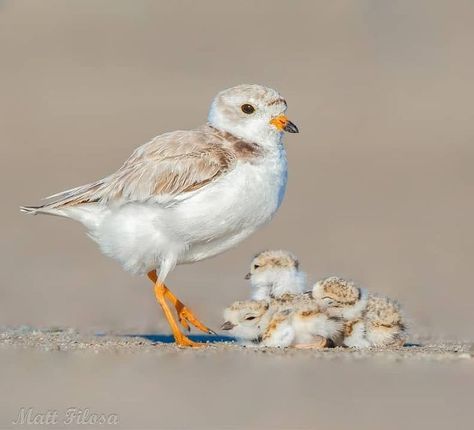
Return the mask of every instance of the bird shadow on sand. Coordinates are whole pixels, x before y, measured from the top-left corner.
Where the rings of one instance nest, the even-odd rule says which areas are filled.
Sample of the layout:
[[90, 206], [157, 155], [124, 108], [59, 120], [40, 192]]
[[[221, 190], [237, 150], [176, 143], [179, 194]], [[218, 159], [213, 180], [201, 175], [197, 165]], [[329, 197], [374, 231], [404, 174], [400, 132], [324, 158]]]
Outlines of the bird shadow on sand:
[[[188, 335], [189, 339], [196, 342], [207, 343], [235, 342], [237, 342], [235, 338], [229, 336], [217, 335]], [[135, 334], [131, 335], [126, 335], [127, 337], [142, 338], [146, 339], [154, 343], [174, 343], [174, 338], [172, 335], [160, 334]]]
[[[225, 342], [226, 343], [233, 343], [238, 342], [236, 338], [230, 336], [220, 335], [188, 335], [189, 339], [196, 342], [204, 343], [208, 343], [212, 344]], [[174, 337], [170, 334], [127, 334], [126, 337], [138, 338], [142, 338], [147, 340], [153, 343], [163, 343], [170, 344], [175, 342]], [[420, 343], [412, 342], [408, 342], [403, 345], [404, 348], [418, 348], [424, 346]]]

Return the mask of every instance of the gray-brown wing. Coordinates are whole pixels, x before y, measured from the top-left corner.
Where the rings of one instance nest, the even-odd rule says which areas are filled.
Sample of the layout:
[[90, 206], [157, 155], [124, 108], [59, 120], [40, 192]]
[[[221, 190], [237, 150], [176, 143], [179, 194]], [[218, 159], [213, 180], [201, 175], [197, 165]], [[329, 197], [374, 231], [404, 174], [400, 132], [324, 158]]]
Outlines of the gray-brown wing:
[[192, 191], [198, 190], [229, 170], [235, 159], [234, 152], [222, 144], [222, 137], [213, 133], [210, 127], [195, 130], [171, 132], [157, 137], [150, 142], [138, 148], [117, 172], [103, 179], [87, 185], [68, 190], [50, 197], [54, 201], [44, 206], [52, 208], [95, 202], [114, 204], [119, 204], [132, 201], [144, 201], [152, 199], [165, 203]]

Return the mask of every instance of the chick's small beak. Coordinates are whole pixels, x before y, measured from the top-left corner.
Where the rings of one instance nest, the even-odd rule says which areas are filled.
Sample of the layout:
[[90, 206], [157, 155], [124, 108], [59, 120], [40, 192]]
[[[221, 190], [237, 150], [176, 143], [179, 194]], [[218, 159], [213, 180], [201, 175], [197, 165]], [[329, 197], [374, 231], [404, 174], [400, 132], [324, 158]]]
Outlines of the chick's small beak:
[[278, 115], [280, 116], [274, 118], [269, 122], [273, 125], [280, 131], [284, 131], [292, 133], [299, 133], [299, 131], [296, 125], [287, 119], [286, 115]]
[[251, 277], [251, 273], [250, 272], [246, 274], [244, 278], [247, 280], [249, 280]]
[[227, 321], [223, 323], [221, 327], [221, 330], [230, 330], [236, 326], [232, 323], [233, 322]]

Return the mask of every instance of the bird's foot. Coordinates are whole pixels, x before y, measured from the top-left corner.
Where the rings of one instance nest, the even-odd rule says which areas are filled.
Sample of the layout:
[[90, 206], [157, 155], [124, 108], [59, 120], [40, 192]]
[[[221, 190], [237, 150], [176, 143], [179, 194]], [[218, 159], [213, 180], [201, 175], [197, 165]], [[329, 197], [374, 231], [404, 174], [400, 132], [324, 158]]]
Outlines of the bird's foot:
[[183, 334], [180, 335], [182, 336], [175, 336], [175, 342], [178, 347], [182, 347], [185, 348], [189, 347], [194, 348], [205, 347], [206, 345], [205, 343], [193, 341]]
[[156, 298], [162, 309], [169, 324], [175, 339], [176, 344], [181, 347], [198, 347], [205, 346], [205, 344], [192, 341], [181, 332], [167, 301], [171, 303], [175, 309], [177, 314], [179, 323], [187, 330], [190, 331], [190, 324], [194, 326], [198, 329], [206, 333], [213, 334], [217, 334], [207, 327], [194, 315], [192, 311], [185, 306], [165, 285], [157, 280], [156, 271], [150, 271], [147, 275], [155, 285], [154, 289]]
[[178, 317], [180, 323], [186, 330], [190, 331], [190, 324], [197, 328], [199, 330], [205, 333], [212, 334], [217, 334], [206, 326], [194, 315], [192, 311], [185, 306], [181, 302], [175, 303], [175, 307]]

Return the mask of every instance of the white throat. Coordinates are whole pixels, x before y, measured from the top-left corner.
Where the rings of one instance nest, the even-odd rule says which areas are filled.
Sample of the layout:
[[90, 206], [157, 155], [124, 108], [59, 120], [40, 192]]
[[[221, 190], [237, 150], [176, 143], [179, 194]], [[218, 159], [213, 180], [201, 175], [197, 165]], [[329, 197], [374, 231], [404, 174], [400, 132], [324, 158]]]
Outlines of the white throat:
[[222, 131], [228, 132], [235, 136], [253, 143], [256, 143], [268, 149], [277, 147], [281, 145], [283, 133], [277, 130], [274, 126], [269, 123], [263, 122], [260, 120], [251, 121], [244, 124], [234, 120], [228, 119], [220, 112], [216, 109], [213, 103], [209, 112], [208, 121], [210, 125]]

